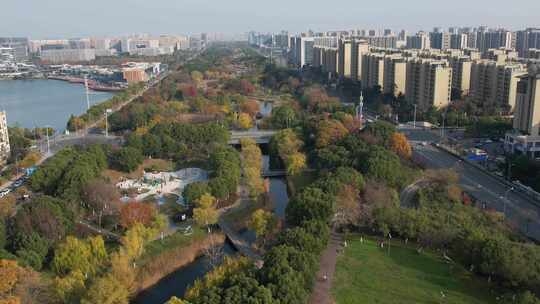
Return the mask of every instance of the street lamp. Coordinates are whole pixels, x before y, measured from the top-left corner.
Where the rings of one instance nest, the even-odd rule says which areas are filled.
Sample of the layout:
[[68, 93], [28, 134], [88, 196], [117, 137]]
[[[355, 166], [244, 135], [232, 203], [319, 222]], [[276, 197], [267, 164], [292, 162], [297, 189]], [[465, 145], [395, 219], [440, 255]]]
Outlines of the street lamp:
[[414, 130], [416, 127], [416, 120], [417, 110], [417, 106], [418, 105], [414, 104], [414, 111], [413, 126]]
[[108, 116], [111, 112], [112, 114], [112, 109], [106, 109], [105, 114], [105, 137], [108, 137]]
[[507, 199], [509, 192], [510, 192], [514, 190], [514, 187], [511, 187], [511, 188], [505, 191], [505, 193], [503, 203], [503, 212], [505, 220], [506, 218], [506, 213], [507, 205], [508, 197]]

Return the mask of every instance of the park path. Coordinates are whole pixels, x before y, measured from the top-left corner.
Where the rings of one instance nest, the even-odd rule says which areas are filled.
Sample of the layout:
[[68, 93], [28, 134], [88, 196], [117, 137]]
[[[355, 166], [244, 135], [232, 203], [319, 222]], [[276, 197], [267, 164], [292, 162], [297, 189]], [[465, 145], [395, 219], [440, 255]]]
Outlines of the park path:
[[[330, 293], [335, 272], [336, 263], [338, 252], [342, 250], [343, 246], [343, 241], [341, 235], [337, 233], [335, 228], [333, 228], [330, 236], [330, 240], [320, 259], [320, 268], [317, 274], [315, 284], [309, 302], [311, 304], [333, 304], [335, 303]], [[327, 279], [324, 279], [325, 275]]]

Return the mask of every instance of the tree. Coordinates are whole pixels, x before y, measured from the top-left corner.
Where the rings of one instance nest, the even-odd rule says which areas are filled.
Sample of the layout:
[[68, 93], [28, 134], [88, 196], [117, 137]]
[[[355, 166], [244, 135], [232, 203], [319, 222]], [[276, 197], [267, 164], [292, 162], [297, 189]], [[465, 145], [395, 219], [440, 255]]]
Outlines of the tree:
[[262, 209], [257, 209], [252, 215], [248, 225], [251, 229], [255, 231], [257, 238], [264, 237], [268, 230], [272, 217], [272, 213], [269, 212]]
[[74, 271], [79, 271], [85, 275], [94, 275], [106, 260], [107, 254], [102, 236], [98, 236], [85, 240], [81, 240], [72, 236], [68, 236], [64, 242], [60, 244], [55, 251], [55, 255], [52, 264], [52, 268], [58, 275], [65, 275]]
[[93, 211], [97, 211], [98, 215], [98, 224], [101, 228], [101, 220], [103, 215], [109, 215], [117, 213], [120, 208], [120, 195], [118, 191], [117, 187], [100, 179], [96, 179], [85, 185], [83, 189], [83, 197]]
[[342, 123], [336, 120], [324, 120], [319, 123], [318, 132], [316, 140], [316, 147], [320, 148], [324, 147], [339, 140], [348, 134], [349, 131], [344, 127]]
[[193, 182], [195, 183], [188, 184], [184, 189], [182, 195], [186, 203], [193, 204], [195, 204], [203, 194], [208, 193], [210, 192], [210, 188], [207, 182]]
[[255, 141], [251, 139], [241, 139], [242, 153], [242, 160], [244, 167], [244, 173], [245, 179], [252, 197], [256, 197], [264, 192], [264, 182], [261, 176], [262, 166], [262, 153], [260, 149], [257, 145]]
[[395, 127], [391, 124], [387, 122], [379, 120], [374, 123], [368, 124], [365, 130], [368, 134], [370, 134], [379, 140], [383, 145], [388, 147], [389, 144], [392, 136], [396, 131]]
[[402, 158], [406, 159], [410, 158], [412, 154], [412, 150], [410, 145], [406, 137], [403, 133], [396, 132], [391, 135], [390, 142], [390, 149]]
[[204, 75], [200, 72], [195, 70], [191, 72], [191, 78], [197, 87], [199, 87], [201, 84], [204, 78]]
[[290, 201], [286, 208], [286, 219], [289, 224], [294, 225], [298, 225], [305, 221], [312, 220], [322, 221], [324, 222], [328, 221], [333, 213], [334, 207], [334, 198], [330, 195], [324, 193], [320, 188], [308, 187], [304, 189]]
[[135, 148], [131, 147], [124, 147], [113, 153], [112, 160], [113, 166], [122, 171], [127, 172], [131, 172], [135, 170], [142, 163], [144, 159], [141, 151]]
[[0, 219], [4, 219], [12, 216], [15, 212], [16, 199], [14, 195], [13, 194], [9, 194], [0, 199]]
[[250, 100], [243, 102], [240, 106], [240, 110], [245, 113], [249, 114], [253, 119], [260, 110], [260, 107], [258, 102], [255, 100]]
[[19, 279], [19, 275], [21, 270], [16, 261], [12, 260], [0, 259], [0, 278], [2, 278], [0, 281], [0, 299], [4, 298], [4, 297], [8, 296], [15, 286]]
[[88, 292], [81, 302], [83, 304], [93, 304], [97, 303], [108, 304], [129, 304], [129, 294], [127, 289], [118, 281], [110, 274], [108, 274], [103, 277], [98, 279], [90, 288]]
[[174, 296], [172, 297], [170, 297], [172, 298], [168, 300], [165, 304], [190, 304], [189, 302], [185, 301]]
[[123, 204], [120, 210], [120, 225], [127, 229], [128, 229], [139, 223], [147, 226], [151, 223], [155, 216], [156, 212], [154, 205], [146, 203], [140, 202], [128, 202], [130, 203]]
[[292, 107], [287, 105], [276, 107], [272, 109], [272, 114], [271, 118], [272, 124], [275, 128], [280, 128], [282, 129], [294, 127], [298, 124], [297, 117], [296, 113]]
[[122, 254], [126, 255], [129, 261], [133, 260], [139, 257], [143, 254], [145, 242], [146, 242], [151, 238], [150, 231], [145, 226], [140, 223], [136, 223], [133, 227], [131, 227], [121, 239], [122, 246], [120, 252]]
[[67, 275], [63, 277], [56, 277], [53, 284], [55, 292], [57, 296], [63, 303], [67, 303], [72, 304], [79, 303], [81, 298], [86, 291], [85, 276], [80, 270], [76, 270], [71, 272]]
[[239, 128], [247, 130], [253, 127], [253, 121], [250, 115], [246, 113], [240, 113], [238, 116], [238, 124]]
[[217, 223], [218, 218], [218, 214], [215, 208], [216, 200], [212, 195], [206, 193], [196, 202], [196, 207], [193, 211], [193, 217], [197, 224], [201, 226], [208, 226]]
[[285, 162], [288, 174], [293, 175], [299, 174], [306, 166], [306, 157], [303, 153], [297, 152], [290, 155], [290, 156], [286, 158]]

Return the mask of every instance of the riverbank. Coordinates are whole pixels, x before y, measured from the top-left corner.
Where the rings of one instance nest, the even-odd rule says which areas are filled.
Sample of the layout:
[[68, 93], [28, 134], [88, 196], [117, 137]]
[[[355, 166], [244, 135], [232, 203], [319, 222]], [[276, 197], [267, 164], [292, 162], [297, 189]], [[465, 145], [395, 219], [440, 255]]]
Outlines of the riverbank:
[[[138, 269], [135, 289], [137, 296], [141, 293], [157, 284], [162, 279], [194, 261], [201, 256], [204, 250], [216, 245], [220, 245], [224, 243], [225, 239], [224, 235], [220, 233], [216, 233], [209, 235], [200, 230], [192, 235], [190, 240], [185, 236], [178, 232], [163, 240], [157, 240], [150, 244], [146, 254], [144, 254], [138, 262], [139, 266]], [[169, 247], [165, 242], [174, 243], [175, 247]], [[156, 248], [161, 247], [161, 250]]]

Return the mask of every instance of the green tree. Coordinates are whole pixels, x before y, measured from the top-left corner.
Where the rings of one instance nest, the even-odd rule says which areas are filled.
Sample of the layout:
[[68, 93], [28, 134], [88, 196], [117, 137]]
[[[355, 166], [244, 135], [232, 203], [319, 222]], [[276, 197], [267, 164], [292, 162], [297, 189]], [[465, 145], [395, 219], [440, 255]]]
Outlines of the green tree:
[[123, 147], [114, 153], [112, 157], [112, 162], [114, 167], [122, 171], [127, 172], [131, 172], [135, 170], [143, 161], [143, 156], [140, 150], [130, 147]]

